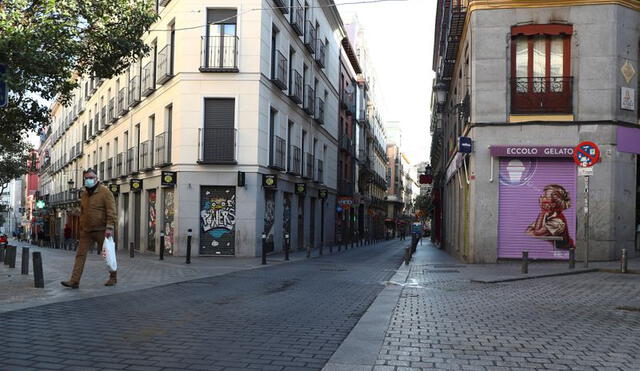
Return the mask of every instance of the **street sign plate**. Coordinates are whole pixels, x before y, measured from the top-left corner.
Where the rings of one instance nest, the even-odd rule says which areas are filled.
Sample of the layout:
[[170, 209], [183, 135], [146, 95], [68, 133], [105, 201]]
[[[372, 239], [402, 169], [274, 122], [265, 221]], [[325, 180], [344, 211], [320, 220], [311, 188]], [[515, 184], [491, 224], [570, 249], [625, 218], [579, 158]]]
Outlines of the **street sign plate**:
[[4, 65], [0, 65], [0, 104], [0, 108], [6, 107], [6, 106], [8, 102], [8, 91], [6, 87], [6, 83], [3, 77], [1, 77], [4, 73], [5, 73], [6, 69]]
[[578, 166], [583, 167], [590, 167], [594, 165], [599, 161], [600, 157], [600, 151], [598, 147], [594, 142], [584, 141], [579, 144], [574, 150], [574, 161]]
[[581, 176], [591, 176], [594, 174], [593, 167], [579, 167], [578, 170], [578, 175]]

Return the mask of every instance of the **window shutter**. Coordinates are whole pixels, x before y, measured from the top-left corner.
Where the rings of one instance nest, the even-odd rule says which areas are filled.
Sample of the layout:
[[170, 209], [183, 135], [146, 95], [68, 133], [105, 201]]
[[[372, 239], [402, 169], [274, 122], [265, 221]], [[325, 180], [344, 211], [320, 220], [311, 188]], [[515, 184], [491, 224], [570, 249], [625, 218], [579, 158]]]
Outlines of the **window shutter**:
[[207, 9], [207, 23], [212, 24], [236, 24], [237, 22], [236, 17], [237, 13], [237, 9]]
[[205, 104], [204, 142], [203, 155], [205, 162], [231, 162], [235, 161], [235, 138], [234, 115], [235, 99], [206, 99]]

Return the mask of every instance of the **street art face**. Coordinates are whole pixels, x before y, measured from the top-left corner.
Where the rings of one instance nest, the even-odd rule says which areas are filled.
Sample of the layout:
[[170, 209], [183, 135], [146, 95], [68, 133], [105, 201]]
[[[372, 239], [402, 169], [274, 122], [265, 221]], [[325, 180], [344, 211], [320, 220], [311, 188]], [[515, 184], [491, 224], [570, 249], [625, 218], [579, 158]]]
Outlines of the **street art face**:
[[201, 208], [200, 212], [201, 226], [201, 233], [200, 254], [234, 255], [235, 225], [236, 217], [235, 189], [231, 187], [202, 187], [201, 192]]
[[563, 186], [556, 184], [552, 184], [544, 187], [542, 194], [539, 199], [540, 205], [540, 212], [536, 220], [529, 225], [524, 233], [534, 238], [549, 237], [562, 237], [562, 240], [556, 241], [556, 248], [561, 249], [567, 249], [575, 247], [568, 231], [568, 223], [563, 211], [571, 207], [571, 201], [568, 193]]
[[266, 233], [267, 240], [266, 241], [266, 247], [268, 252], [274, 251], [274, 247], [275, 207], [275, 192], [266, 190], [265, 193], [265, 207], [264, 226], [264, 230]]

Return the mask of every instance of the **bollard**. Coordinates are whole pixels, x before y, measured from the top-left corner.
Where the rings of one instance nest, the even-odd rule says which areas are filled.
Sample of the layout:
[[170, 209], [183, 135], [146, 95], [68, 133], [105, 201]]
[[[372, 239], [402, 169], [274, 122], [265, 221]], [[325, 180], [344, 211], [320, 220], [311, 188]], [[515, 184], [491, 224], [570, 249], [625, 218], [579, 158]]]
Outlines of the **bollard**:
[[410, 247], [406, 247], [408, 248], [405, 248], [405, 256], [404, 254], [405, 265], [408, 265], [411, 259], [411, 252]]
[[22, 248], [21, 267], [21, 274], [26, 275], [30, 274], [29, 273], [29, 249], [28, 247], [24, 247]]
[[319, 247], [319, 256], [323, 256], [323, 244], [324, 244], [322, 241]]
[[290, 240], [290, 235], [288, 234], [289, 233], [285, 234], [285, 261], [289, 261]]
[[165, 240], [164, 231], [161, 231], [160, 234], [160, 247], [159, 256], [159, 260], [164, 260], [164, 249], [165, 251], [164, 244]]
[[574, 269], [575, 267], [575, 248], [570, 248], [569, 253], [569, 269]]
[[33, 252], [33, 260], [34, 282], [34, 287], [39, 288], [44, 288], [43, 266], [42, 261], [42, 257], [40, 252]]
[[135, 255], [134, 248], [134, 243], [132, 242], [130, 242], [129, 251], [130, 258], [134, 258], [134, 253]]
[[191, 249], [192, 233], [192, 229], [188, 229], [187, 242], [186, 262], [186, 264], [190, 264], [191, 262]]
[[0, 262], [4, 262], [5, 260], [5, 255], [6, 247], [0, 247]]
[[311, 254], [311, 247], [309, 244], [306, 249], [306, 258], [310, 258]]
[[522, 254], [522, 269], [521, 267], [522, 274], [527, 274], [528, 272], [528, 251], [523, 251]]
[[267, 264], [266, 259], [266, 234], [264, 231], [261, 236], [262, 241], [261, 258], [261, 263], [262, 265], [266, 265]]
[[15, 246], [10, 246], [9, 267], [10, 268], [15, 268], [17, 251], [17, 247]]
[[626, 249], [622, 249], [621, 262], [621, 273], [627, 273], [627, 251]]

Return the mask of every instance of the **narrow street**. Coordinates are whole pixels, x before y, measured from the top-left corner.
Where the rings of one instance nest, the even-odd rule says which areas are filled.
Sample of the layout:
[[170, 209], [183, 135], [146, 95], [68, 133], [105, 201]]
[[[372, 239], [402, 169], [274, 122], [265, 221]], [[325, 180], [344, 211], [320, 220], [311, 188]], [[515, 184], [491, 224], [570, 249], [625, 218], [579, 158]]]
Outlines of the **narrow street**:
[[383, 288], [400, 264], [405, 243], [396, 241], [352, 249], [337, 255], [237, 272], [221, 276], [194, 280], [126, 293], [47, 305], [0, 314], [0, 332], [4, 341], [0, 366], [1, 370], [46, 369], [118, 369], [139, 370], [176, 369], [226, 370], [251, 368], [264, 370], [299, 369], [321, 369]]

